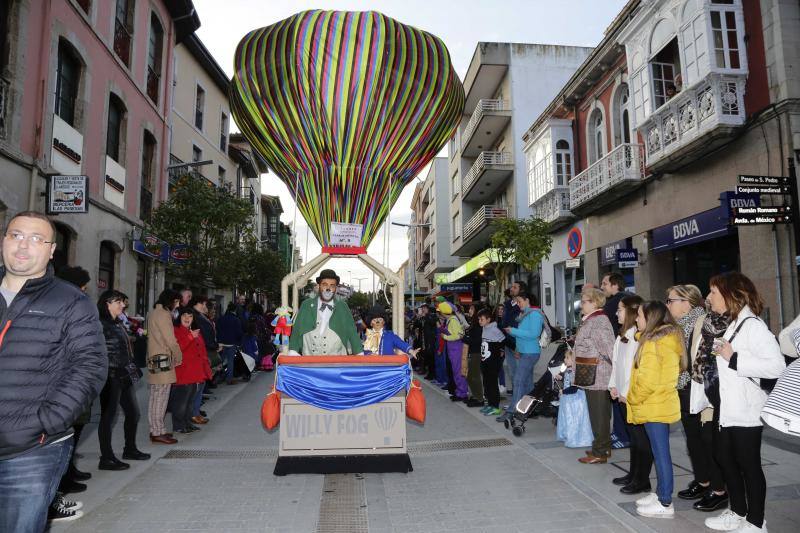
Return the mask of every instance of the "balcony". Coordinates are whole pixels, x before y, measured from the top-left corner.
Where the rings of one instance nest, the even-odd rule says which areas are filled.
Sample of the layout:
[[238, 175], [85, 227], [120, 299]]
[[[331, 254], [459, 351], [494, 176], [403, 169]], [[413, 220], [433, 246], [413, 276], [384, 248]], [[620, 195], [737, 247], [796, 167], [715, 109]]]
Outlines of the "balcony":
[[10, 94], [9, 89], [9, 82], [4, 79], [0, 78], [0, 139], [5, 139], [7, 134], [7, 123], [8, 103]]
[[686, 162], [711, 152], [729, 139], [732, 133], [745, 122], [744, 96], [746, 75], [724, 75], [713, 73], [697, 84], [683, 90], [647, 118], [638, 128], [645, 143], [648, 169], [652, 172], [666, 172], [682, 166]]
[[478, 157], [462, 181], [462, 196], [465, 202], [480, 202], [492, 197], [509, 176], [513, 175], [513, 159], [510, 152], [493, 152], [483, 151]]
[[125, 65], [130, 66], [130, 53], [132, 36], [130, 31], [124, 22], [118, 18], [115, 19], [114, 42], [113, 48], [116, 54], [123, 62]]
[[533, 216], [541, 219], [549, 224], [551, 230], [556, 230], [573, 221], [576, 218], [570, 210], [570, 193], [568, 187], [556, 187], [537, 200], [532, 207], [533, 209]]
[[508, 208], [503, 206], [485, 205], [480, 207], [470, 219], [463, 225], [461, 244], [456, 250], [455, 248], [453, 255], [466, 256], [470, 256], [484, 248], [488, 243], [489, 238], [493, 232], [491, 225], [494, 220], [499, 219], [505, 219], [509, 217]]
[[644, 169], [643, 146], [636, 144], [621, 144], [572, 179], [569, 184], [570, 196], [570, 210], [577, 215], [585, 215], [602, 207], [625, 195], [642, 184], [645, 174]]
[[495, 99], [482, 99], [478, 103], [461, 136], [461, 152], [464, 157], [478, 157], [483, 150], [493, 145], [511, 120], [511, 109], [507, 101]]

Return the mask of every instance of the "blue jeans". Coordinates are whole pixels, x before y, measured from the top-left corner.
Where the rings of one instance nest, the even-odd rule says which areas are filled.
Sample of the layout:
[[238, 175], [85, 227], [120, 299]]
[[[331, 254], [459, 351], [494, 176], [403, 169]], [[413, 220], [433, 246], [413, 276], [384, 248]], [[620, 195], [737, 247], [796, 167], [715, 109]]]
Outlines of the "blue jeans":
[[23, 455], [9, 459], [0, 460], [0, 532], [39, 533], [43, 531], [46, 525], [48, 507], [53, 499], [60, 481], [68, 466], [74, 440], [71, 437], [65, 441], [40, 447]]
[[200, 416], [200, 411], [202, 403], [203, 396], [203, 392], [206, 386], [206, 383], [200, 383], [197, 387], [197, 391], [194, 400], [192, 412], [192, 416]]
[[436, 353], [434, 359], [435, 365], [435, 369], [436, 381], [442, 384], [447, 384], [448, 380], [446, 364], [446, 355], [443, 351], [442, 353]]
[[672, 465], [669, 442], [669, 424], [654, 422], [649, 422], [644, 424], [646, 432], [650, 442], [655, 464], [657, 477], [657, 486], [656, 493], [660, 502], [665, 505], [669, 505], [672, 501], [672, 493], [674, 485]]
[[515, 391], [515, 386], [514, 379], [518, 362], [518, 361], [514, 356], [514, 349], [505, 346], [505, 371], [504, 376], [507, 388], [511, 388]]
[[221, 355], [227, 366], [226, 371], [225, 377], [228, 382], [233, 379], [234, 371], [234, 361], [237, 349], [237, 346], [227, 346], [222, 349]]
[[513, 391], [512, 400], [508, 408], [508, 413], [514, 413], [517, 403], [523, 396], [528, 394], [533, 389], [533, 374], [534, 368], [538, 361], [540, 356], [538, 353], [532, 354], [520, 354], [519, 360], [515, 359], [512, 352], [511, 359], [515, 360], [515, 368], [513, 378]]

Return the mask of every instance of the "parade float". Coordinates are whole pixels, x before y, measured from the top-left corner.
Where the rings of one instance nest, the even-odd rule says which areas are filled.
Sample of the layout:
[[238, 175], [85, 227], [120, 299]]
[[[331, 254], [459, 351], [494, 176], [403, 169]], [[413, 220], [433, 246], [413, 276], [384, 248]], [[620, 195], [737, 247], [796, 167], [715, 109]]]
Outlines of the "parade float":
[[[399, 276], [367, 254], [367, 249], [403, 190], [452, 137], [463, 113], [464, 91], [441, 39], [376, 12], [315, 11], [302, 12], [245, 36], [237, 46], [230, 99], [233, 113], [243, 133], [289, 190], [299, 211], [322, 246], [322, 253], [282, 279], [282, 306], [299, 309], [299, 289], [334, 256], [360, 259], [392, 292], [392, 330], [404, 332], [403, 283]], [[411, 467], [405, 445], [406, 392], [413, 386], [407, 356], [340, 356], [291, 357], [279, 356], [274, 398], [280, 397], [280, 447], [275, 473], [318, 472], [410, 471]]]

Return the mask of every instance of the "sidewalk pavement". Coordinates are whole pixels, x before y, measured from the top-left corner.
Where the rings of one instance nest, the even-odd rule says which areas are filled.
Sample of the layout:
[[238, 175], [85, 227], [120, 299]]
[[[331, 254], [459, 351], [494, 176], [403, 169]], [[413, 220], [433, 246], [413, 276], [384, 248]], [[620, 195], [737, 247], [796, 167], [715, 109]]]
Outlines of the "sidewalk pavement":
[[[500, 424], [463, 404], [450, 402], [445, 391], [430, 386], [423, 380], [428, 412], [425, 426], [408, 422], [408, 442], [414, 471], [408, 474], [320, 475], [272, 476], [278, 441], [278, 432], [267, 433], [260, 427], [259, 412], [261, 400], [271, 386], [273, 374], [256, 374], [250, 384], [218, 388], [217, 400], [206, 403], [211, 422], [175, 446], [154, 446], [140, 438], [142, 450], [156, 454], [150, 461], [135, 463], [125, 472], [97, 472], [98, 445], [95, 431], [89, 432], [78, 448], [85, 456], [79, 466], [94, 473], [87, 492], [72, 496], [84, 502], [86, 515], [78, 521], [54, 526], [51, 531], [90, 532], [143, 531], [374, 532], [494, 532], [599, 531], [672, 532], [709, 531], [702, 524], [707, 515], [691, 509], [691, 503], [677, 499], [675, 520], [644, 519], [635, 515], [635, 496], [625, 496], [609, 481], [627, 469], [628, 450], [615, 450], [608, 465], [583, 465], [577, 462], [584, 450], [564, 448], [555, 438], [555, 427], [550, 419], [529, 420], [525, 435], [516, 438]], [[800, 531], [800, 447], [797, 442], [773, 436], [766, 437], [762, 452], [768, 484], [767, 521], [770, 532]], [[692, 480], [679, 423], [671, 435], [676, 493]], [[121, 451], [121, 416], [113, 433]], [[146, 412], [146, 390], [139, 390], [141, 408]], [[547, 353], [537, 367], [537, 376], [545, 369]], [[178, 456], [163, 457], [170, 450], [183, 450]], [[139, 434], [147, 437], [146, 415]]]

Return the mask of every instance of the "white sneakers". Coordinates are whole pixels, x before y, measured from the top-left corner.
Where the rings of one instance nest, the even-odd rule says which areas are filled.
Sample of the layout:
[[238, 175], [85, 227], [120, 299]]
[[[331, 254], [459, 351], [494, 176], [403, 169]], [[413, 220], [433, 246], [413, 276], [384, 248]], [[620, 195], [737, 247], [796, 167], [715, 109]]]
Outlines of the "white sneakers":
[[641, 506], [637, 506], [637, 513], [641, 516], [655, 518], [673, 518], [675, 513], [674, 507], [672, 503], [665, 507], [657, 498], [655, 500]]
[[704, 523], [706, 527], [718, 531], [738, 531], [746, 522], [745, 518], [728, 509], [727, 509], [717, 516], [707, 518]]
[[650, 493], [636, 500], [637, 507], [645, 506], [658, 501], [657, 493]]
[[761, 528], [758, 527], [743, 519], [742, 524], [736, 531], [742, 533], [755, 533], [759, 532], [763, 533], [767, 533], [766, 521], [764, 521]]

